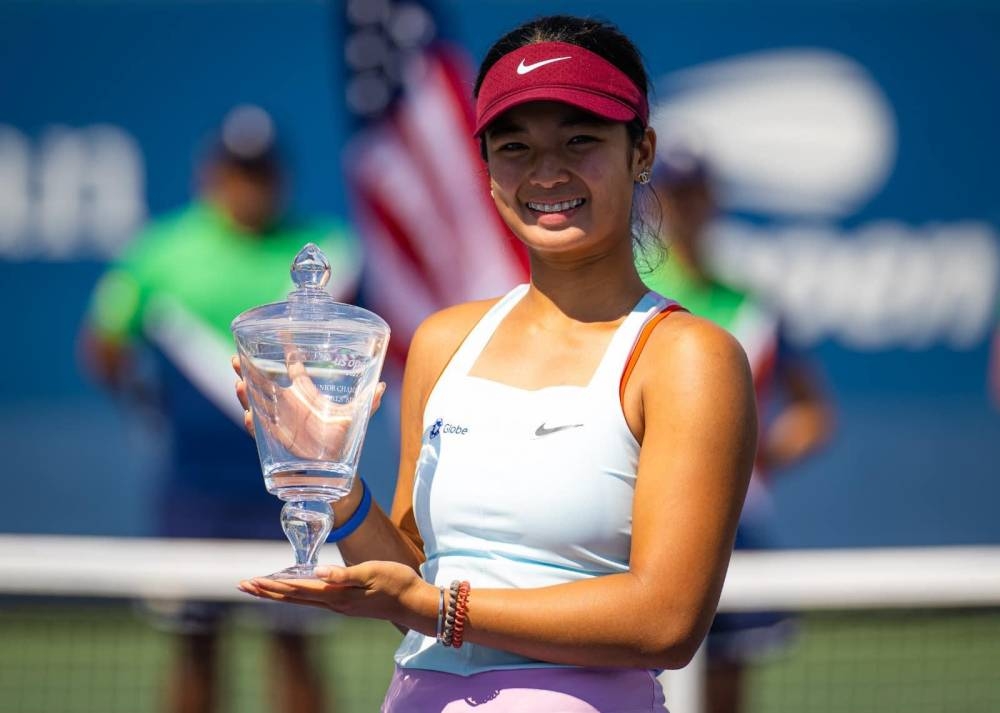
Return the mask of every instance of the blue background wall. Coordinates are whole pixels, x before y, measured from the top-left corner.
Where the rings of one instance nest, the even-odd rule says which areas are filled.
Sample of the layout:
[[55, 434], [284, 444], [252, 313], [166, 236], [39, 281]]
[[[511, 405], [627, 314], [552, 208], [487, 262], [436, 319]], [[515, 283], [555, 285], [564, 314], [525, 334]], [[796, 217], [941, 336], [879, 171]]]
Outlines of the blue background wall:
[[[0, 2], [0, 125], [28, 147], [27, 174], [19, 173], [10, 142], [0, 144], [0, 221], [0, 298], [4, 337], [0, 357], [0, 468], [8, 487], [0, 508], [0, 531], [145, 534], [158, 445], [131, 418], [83, 378], [76, 363], [74, 341], [87, 297], [108, 256], [83, 222], [62, 232], [58, 249], [41, 246], [38, 214], [61, 209], [39, 189], [55, 126], [82, 133], [94, 125], [112, 125], [134, 139], [145, 180], [138, 186], [146, 212], [156, 215], [190, 197], [195, 149], [229, 106], [255, 102], [272, 111], [283, 129], [295, 179], [294, 203], [301, 211], [343, 214], [347, 209], [338, 161], [348, 124], [341, 106], [341, 53], [336, 20], [340, 7], [317, 2], [38, 2]], [[896, 146], [891, 169], [878, 190], [847, 214], [821, 217], [822, 226], [848, 241], [877, 221], [892, 220], [919, 238], [926, 226], [972, 223], [995, 242], [1000, 226], [1000, 181], [993, 165], [1000, 152], [1000, 95], [994, 90], [1000, 80], [1000, 8], [986, 2], [764, 2], [709, 0], [698, 2], [451, 2], [440, 3], [449, 30], [478, 59], [499, 33], [538, 13], [598, 14], [618, 23], [642, 48], [661, 101], [671, 101], [667, 80], [675, 71], [771, 49], [818, 48], [835, 52], [862, 66], [892, 108]], [[958, 346], [939, 334], [922, 346], [888, 343], [863, 350], [828, 332], [804, 343], [821, 365], [839, 416], [836, 438], [823, 453], [782, 476], [775, 485], [779, 540], [793, 547], [999, 542], [1000, 416], [987, 397], [988, 327]], [[386, 502], [395, 476], [388, 414], [382, 414], [372, 429], [364, 459], [365, 471]], [[743, 209], [732, 217], [767, 234], [817, 220]], [[23, 202], [33, 217], [17, 223], [16, 187], [27, 180], [33, 191]], [[996, 300], [996, 282], [986, 281], [987, 299]], [[84, 161], [80, 182], [97, 169]]]

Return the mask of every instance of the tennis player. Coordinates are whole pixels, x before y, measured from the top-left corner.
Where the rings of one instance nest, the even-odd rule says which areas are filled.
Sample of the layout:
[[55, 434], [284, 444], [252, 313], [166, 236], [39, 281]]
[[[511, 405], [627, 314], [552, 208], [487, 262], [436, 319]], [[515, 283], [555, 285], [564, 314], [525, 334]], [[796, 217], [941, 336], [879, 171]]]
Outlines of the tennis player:
[[[732, 336], [644, 286], [633, 263], [632, 201], [649, 180], [657, 139], [648, 124], [647, 79], [637, 48], [615, 27], [593, 20], [559, 16], [534, 20], [505, 35], [489, 50], [476, 83], [476, 124], [497, 210], [530, 253], [531, 281], [498, 299], [455, 306], [427, 318], [413, 340], [403, 384], [401, 463], [392, 514], [380, 512], [360, 478], [351, 494], [333, 506], [340, 527], [331, 534], [350, 566], [317, 568], [318, 581], [244, 580], [239, 588], [258, 597], [320, 606], [349, 615], [389, 620], [406, 631], [383, 709], [392, 713], [437, 711], [664, 711], [657, 670], [685, 666], [705, 635], [717, 605], [754, 456], [756, 437], [755, 402], [746, 357]], [[246, 408], [245, 384], [236, 388]]]

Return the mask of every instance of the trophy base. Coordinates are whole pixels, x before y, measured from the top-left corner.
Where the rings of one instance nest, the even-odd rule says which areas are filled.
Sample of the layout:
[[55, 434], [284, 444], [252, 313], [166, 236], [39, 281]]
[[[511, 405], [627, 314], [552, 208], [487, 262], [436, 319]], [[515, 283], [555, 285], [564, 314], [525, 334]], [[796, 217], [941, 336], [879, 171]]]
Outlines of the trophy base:
[[294, 565], [268, 575], [263, 578], [274, 580], [307, 579], [314, 580], [319, 578], [314, 575], [315, 565]]

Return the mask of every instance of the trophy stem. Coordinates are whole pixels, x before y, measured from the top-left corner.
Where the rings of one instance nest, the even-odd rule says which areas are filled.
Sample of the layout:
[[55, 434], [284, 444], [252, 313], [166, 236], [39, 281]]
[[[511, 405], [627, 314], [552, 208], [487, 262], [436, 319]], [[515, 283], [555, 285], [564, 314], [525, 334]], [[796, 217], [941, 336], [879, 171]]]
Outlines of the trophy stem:
[[292, 547], [296, 564], [271, 576], [273, 578], [312, 578], [320, 548], [333, 527], [333, 514], [328, 502], [321, 500], [286, 501], [281, 512], [281, 525]]

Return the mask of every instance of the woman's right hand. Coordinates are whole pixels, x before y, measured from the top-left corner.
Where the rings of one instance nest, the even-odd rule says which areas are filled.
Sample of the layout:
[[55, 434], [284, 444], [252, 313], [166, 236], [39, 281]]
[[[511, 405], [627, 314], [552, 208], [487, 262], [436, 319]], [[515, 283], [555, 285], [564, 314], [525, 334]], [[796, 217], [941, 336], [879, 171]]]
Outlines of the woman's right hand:
[[[285, 387], [276, 386], [273, 382], [256, 373], [244, 375], [237, 355], [232, 357], [232, 367], [239, 377], [236, 383], [236, 394], [244, 410], [244, 425], [250, 435], [254, 437], [254, 420], [249, 395], [250, 387], [260, 392], [257, 402], [262, 409], [262, 425], [288, 450], [299, 457], [317, 459], [335, 457], [341, 450], [354, 416], [354, 408], [339, 404], [326, 397], [316, 386], [294, 353], [290, 353], [287, 360], [290, 383]], [[379, 408], [386, 384], [381, 381], [376, 387], [371, 410], [372, 414]]]

